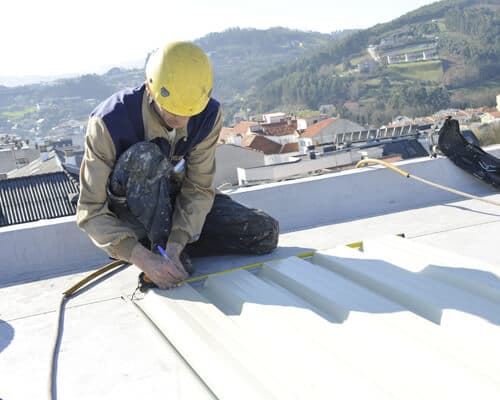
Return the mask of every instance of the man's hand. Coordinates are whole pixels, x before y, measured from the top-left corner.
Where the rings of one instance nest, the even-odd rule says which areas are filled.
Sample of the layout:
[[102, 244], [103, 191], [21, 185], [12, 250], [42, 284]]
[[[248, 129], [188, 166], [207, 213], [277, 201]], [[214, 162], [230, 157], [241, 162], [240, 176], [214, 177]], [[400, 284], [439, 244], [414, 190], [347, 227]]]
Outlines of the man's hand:
[[179, 244], [174, 242], [167, 242], [165, 249], [166, 249], [168, 256], [174, 260], [178, 261], [180, 265], [179, 257], [184, 247]]
[[154, 282], [157, 286], [163, 289], [167, 289], [175, 287], [180, 282], [188, 278], [188, 275], [180, 262], [177, 254], [171, 250], [173, 253], [171, 257], [168, 249], [169, 257], [167, 259], [160, 255], [152, 253], [139, 243], [134, 246], [129, 261], [142, 270], [150, 280]]

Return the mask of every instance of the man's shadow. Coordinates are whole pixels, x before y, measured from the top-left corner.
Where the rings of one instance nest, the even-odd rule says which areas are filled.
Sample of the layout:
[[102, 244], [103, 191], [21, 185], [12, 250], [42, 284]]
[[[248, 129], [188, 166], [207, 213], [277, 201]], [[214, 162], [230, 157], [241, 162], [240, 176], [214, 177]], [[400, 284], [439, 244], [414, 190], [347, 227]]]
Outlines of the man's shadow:
[[[500, 326], [500, 278], [493, 273], [473, 268], [456, 268], [444, 265], [430, 265], [418, 272], [412, 272], [380, 259], [368, 259], [331, 256], [325, 255], [322, 260], [312, 265], [300, 259], [301, 264], [289, 267], [285, 260], [281, 274], [286, 278], [274, 279], [277, 275], [269, 272], [273, 267], [257, 267], [249, 272], [240, 270], [216, 276], [203, 283], [199, 282], [192, 287], [202, 295], [195, 301], [212, 302], [226, 315], [239, 315], [246, 304], [253, 304], [301, 308], [309, 309], [334, 323], [343, 323], [348, 320], [351, 312], [378, 314], [410, 311], [419, 316], [439, 325], [446, 310], [455, 310], [468, 314], [477, 316], [494, 324]], [[187, 290], [185, 295], [175, 291], [166, 291], [164, 296], [193, 301]], [[341, 268], [328, 267], [326, 260], [330, 257], [334, 262], [346, 266]], [[288, 273], [286, 268], [295, 268], [294, 276]], [[219, 302], [218, 296], [223, 293], [225, 300]], [[320, 302], [313, 304], [320, 295], [324, 297]], [[308, 298], [303, 295], [308, 292], [313, 294]], [[322, 293], [315, 293], [320, 285]], [[308, 272], [308, 268], [315, 268], [313, 272]], [[307, 274], [310, 283], [305, 282]]]
[[6, 322], [2, 320], [0, 320], [0, 353], [6, 348], [9, 346], [12, 341], [14, 337], [14, 330], [12, 326]]

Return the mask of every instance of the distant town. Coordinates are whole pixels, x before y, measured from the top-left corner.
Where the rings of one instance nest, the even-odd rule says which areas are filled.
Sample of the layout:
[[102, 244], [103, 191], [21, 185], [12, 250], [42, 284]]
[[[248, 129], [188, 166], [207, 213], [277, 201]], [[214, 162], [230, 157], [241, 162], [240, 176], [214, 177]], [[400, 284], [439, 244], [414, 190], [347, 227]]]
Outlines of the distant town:
[[[497, 108], [483, 107], [472, 109], [446, 109], [425, 117], [413, 119], [399, 115], [385, 125], [377, 127], [367, 127], [335, 115], [336, 111], [334, 105], [324, 105], [314, 114], [298, 116], [279, 112], [267, 113], [247, 121], [236, 115], [233, 126], [222, 128], [216, 155], [217, 165], [216, 186], [221, 189], [285, 180], [330, 172], [351, 167], [363, 157], [384, 158], [392, 161], [432, 155], [437, 141], [437, 132], [447, 116], [458, 120], [465, 137], [479, 144], [490, 144], [495, 142], [496, 135], [486, 143], [481, 143], [481, 139], [500, 129], [500, 95], [497, 95]], [[77, 183], [79, 168], [84, 152], [85, 124], [71, 119], [53, 129], [54, 135], [39, 137], [35, 128], [29, 138], [12, 133], [0, 133], [0, 180], [66, 171]]]

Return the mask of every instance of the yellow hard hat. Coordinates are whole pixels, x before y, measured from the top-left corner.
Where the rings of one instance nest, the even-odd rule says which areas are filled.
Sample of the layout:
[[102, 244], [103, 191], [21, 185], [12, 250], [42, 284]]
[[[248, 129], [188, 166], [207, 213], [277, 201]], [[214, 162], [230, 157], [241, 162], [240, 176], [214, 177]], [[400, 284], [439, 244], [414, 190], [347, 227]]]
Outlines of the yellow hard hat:
[[155, 51], [150, 57], [146, 66], [146, 81], [150, 94], [159, 105], [170, 113], [181, 116], [192, 116], [198, 114], [206, 107], [211, 95], [213, 84], [213, 78], [212, 69], [207, 56], [200, 47], [188, 42], [173, 42]]

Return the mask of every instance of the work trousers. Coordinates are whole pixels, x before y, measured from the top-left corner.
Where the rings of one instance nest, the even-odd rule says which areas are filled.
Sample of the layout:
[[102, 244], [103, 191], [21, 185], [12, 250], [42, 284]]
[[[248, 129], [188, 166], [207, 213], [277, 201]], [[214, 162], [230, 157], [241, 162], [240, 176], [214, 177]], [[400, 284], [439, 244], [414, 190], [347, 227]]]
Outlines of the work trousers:
[[[108, 190], [111, 210], [121, 219], [134, 229], [143, 244], [148, 244], [154, 252], [158, 245], [165, 246], [171, 230], [172, 215], [176, 196], [179, 190], [172, 178], [173, 168], [158, 146], [151, 142], [141, 142], [132, 146], [120, 156], [111, 174]], [[185, 246], [191, 256], [201, 256], [234, 253], [247, 254], [267, 254], [277, 247], [279, 232], [279, 223], [263, 211], [248, 208], [232, 200], [229, 196], [217, 193], [214, 199], [213, 205], [207, 216], [201, 233], [198, 240]]]

